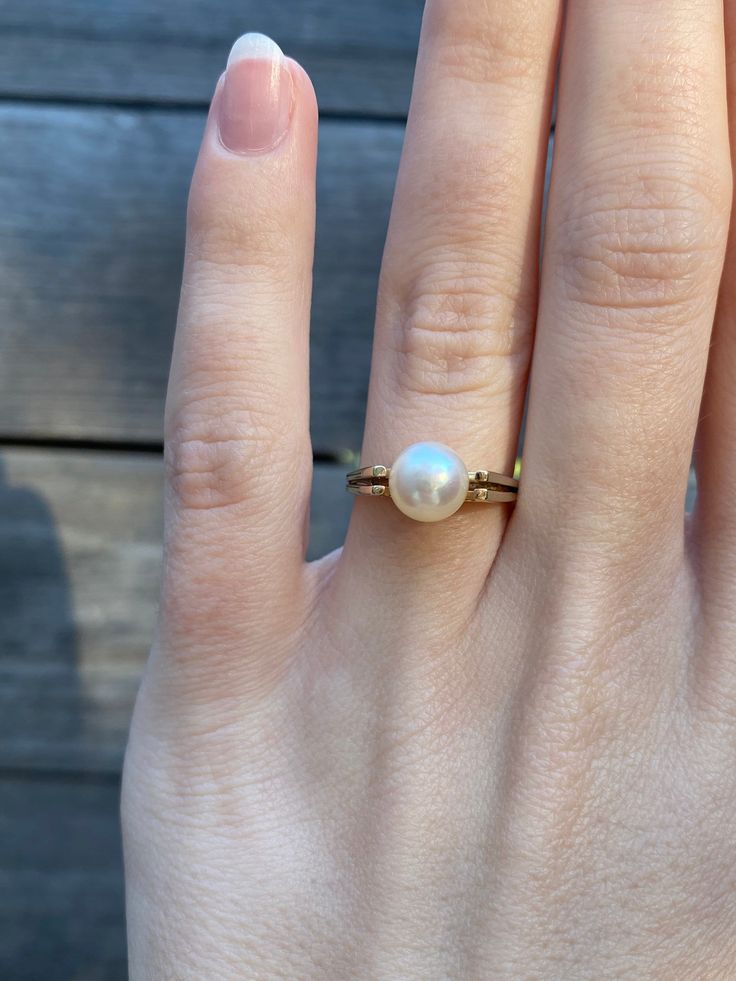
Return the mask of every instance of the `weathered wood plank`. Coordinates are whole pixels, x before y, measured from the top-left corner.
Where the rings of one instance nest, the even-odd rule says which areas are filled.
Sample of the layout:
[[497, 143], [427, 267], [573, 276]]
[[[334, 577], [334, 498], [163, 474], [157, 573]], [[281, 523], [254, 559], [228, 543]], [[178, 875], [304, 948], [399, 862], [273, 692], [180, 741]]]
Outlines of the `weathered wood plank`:
[[[116, 773], [120, 766], [133, 699], [153, 632], [160, 568], [162, 470], [160, 457], [146, 454], [6, 449], [0, 453], [0, 767]], [[344, 491], [344, 467], [320, 464], [315, 468], [310, 555], [323, 554], [342, 542], [352, 500]]]
[[357, 114], [403, 115], [407, 110], [423, 0], [371, 0], [369, 10], [362, 4], [329, 0], [281, 0], [267, 4], [260, 0], [160, 0], [155, 4], [142, 0], [101, 3], [96, 0], [6, 0], [0, 7], [0, 94], [7, 95], [201, 104], [207, 101], [225, 63], [230, 44], [245, 30], [258, 30], [271, 34], [288, 54], [301, 61], [313, 77], [322, 109]]
[[123, 981], [127, 978], [123, 883], [118, 812], [118, 788], [115, 783], [89, 784], [57, 780], [11, 779], [5, 777], [0, 782], [0, 974], [6, 981]]
[[[162, 412], [179, 285], [186, 192], [203, 122], [200, 111], [186, 112], [51, 108], [0, 106], [3, 147], [0, 168], [0, 436], [82, 438], [118, 441], [160, 441]], [[359, 445], [363, 421], [377, 274], [404, 127], [397, 124], [357, 124], [329, 121], [322, 124], [319, 175], [319, 214], [312, 341], [312, 426], [316, 451], [329, 453]]]

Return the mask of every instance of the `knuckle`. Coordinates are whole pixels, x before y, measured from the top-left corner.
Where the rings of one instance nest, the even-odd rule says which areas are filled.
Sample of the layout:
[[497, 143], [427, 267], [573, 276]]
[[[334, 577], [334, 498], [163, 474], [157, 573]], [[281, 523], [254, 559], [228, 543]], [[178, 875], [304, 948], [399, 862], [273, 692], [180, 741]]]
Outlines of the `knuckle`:
[[557, 230], [561, 276], [569, 299], [586, 307], [603, 307], [609, 310], [638, 310], [673, 307], [697, 300], [705, 277], [717, 274], [725, 249], [731, 188], [722, 187], [715, 175], [687, 169], [666, 176], [641, 174], [634, 180], [630, 173], [597, 175], [596, 182], [603, 191], [583, 191], [585, 200], [571, 203], [571, 217], [561, 222]]
[[484, 397], [505, 394], [521, 372], [517, 370], [527, 360], [530, 316], [520, 299], [495, 290], [489, 285], [487, 269], [472, 275], [463, 262], [428, 267], [401, 304], [401, 324], [397, 332], [397, 365], [402, 388], [412, 394], [447, 396], [481, 393]]
[[476, 5], [454, 0], [442, 0], [430, 6], [426, 22], [427, 36], [435, 42], [435, 60], [438, 70], [444, 75], [474, 84], [513, 84], [538, 77], [545, 69], [549, 55], [546, 33], [540, 30], [540, 22], [544, 15], [539, 2], [523, 0], [509, 0], [499, 8], [486, 4], [483, 15], [479, 16]]
[[185, 263], [187, 280], [205, 284], [210, 280], [241, 282], [246, 278], [255, 282], [263, 281], [267, 283], [276, 277], [281, 277], [289, 265], [290, 255], [284, 244], [284, 233], [268, 227], [268, 222], [258, 223], [254, 227], [242, 228], [231, 218], [216, 224], [194, 230], [190, 228], [187, 234]]
[[239, 506], [247, 502], [250, 507], [257, 507], [259, 482], [264, 478], [260, 474], [273, 470], [268, 460], [273, 456], [273, 446], [280, 437], [271, 418], [245, 410], [235, 411], [221, 395], [202, 395], [194, 405], [191, 401], [168, 426], [164, 457], [166, 476], [175, 507], [179, 512], [196, 511], [215, 511]]
[[242, 445], [230, 440], [191, 440], [178, 440], [173, 444], [167, 444], [166, 453], [167, 476], [178, 506], [179, 510], [213, 510], [239, 503], [246, 495], [238, 463], [242, 464]]
[[622, 74], [622, 83], [613, 89], [609, 110], [611, 124], [630, 132], [632, 126], [650, 132], [682, 133], [691, 139], [697, 138], [707, 123], [708, 116], [702, 112], [703, 91], [709, 87], [713, 72], [713, 65], [704, 65], [698, 51], [700, 39], [696, 36], [689, 42], [663, 42], [654, 54], [648, 46], [644, 54], [636, 52]]
[[[297, 201], [283, 195], [282, 177], [273, 174], [271, 178], [261, 173], [259, 181], [243, 181], [242, 176], [220, 171], [200, 162], [195, 170], [188, 197], [186, 217], [188, 243], [194, 247], [219, 242], [236, 246], [246, 244], [252, 253], [262, 247], [267, 251], [273, 250], [284, 237], [284, 232], [296, 217]], [[278, 202], [279, 207], [269, 207], [267, 202]]]
[[485, 45], [482, 36], [442, 47], [437, 66], [449, 78], [467, 83], [521, 88], [539, 75], [543, 61], [535, 44], [526, 47], [518, 38], [513, 45], [508, 41], [502, 42], [495, 37], [491, 48]]
[[179, 436], [166, 443], [165, 460], [167, 477], [178, 511], [201, 510], [217, 510], [239, 504], [248, 497], [248, 462], [253, 456], [253, 452], [246, 439], [240, 438], [189, 437]]

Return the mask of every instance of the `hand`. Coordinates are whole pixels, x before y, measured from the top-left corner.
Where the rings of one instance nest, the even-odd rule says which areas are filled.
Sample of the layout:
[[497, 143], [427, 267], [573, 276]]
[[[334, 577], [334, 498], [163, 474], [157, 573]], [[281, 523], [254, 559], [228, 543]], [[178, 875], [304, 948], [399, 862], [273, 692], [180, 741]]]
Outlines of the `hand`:
[[[304, 561], [311, 459], [308, 431], [308, 321], [314, 223], [316, 105], [308, 78], [264, 39], [239, 41], [215, 95], [191, 191], [186, 267], [167, 409], [167, 545], [159, 631], [137, 705], [126, 762], [123, 801], [132, 978], [445, 979], [736, 978], [736, 252], [727, 262], [718, 306], [732, 192], [722, 0], [573, 0], [568, 4], [555, 150], [541, 281], [537, 279], [541, 200], [560, 19], [558, 0], [429, 0], [425, 16], [414, 95], [382, 272], [363, 463], [388, 463], [418, 439], [446, 442], [471, 466], [512, 473], [532, 352], [529, 411], [518, 504], [468, 505], [436, 524], [413, 522], [386, 500], [357, 498], [345, 548], [309, 566]], [[699, 504], [684, 521], [688, 468], [698, 425]], [[736, 44], [736, 1], [728, 0], [726, 42]]]

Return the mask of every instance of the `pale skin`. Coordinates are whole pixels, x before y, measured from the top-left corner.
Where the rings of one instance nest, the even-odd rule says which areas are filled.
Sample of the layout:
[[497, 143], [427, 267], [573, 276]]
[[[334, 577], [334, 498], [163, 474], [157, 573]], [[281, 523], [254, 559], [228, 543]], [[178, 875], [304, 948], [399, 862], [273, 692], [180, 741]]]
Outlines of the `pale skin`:
[[[728, 137], [736, 148], [736, 2], [719, 0], [568, 0], [552, 176], [540, 276], [538, 254], [548, 125], [562, 20], [559, 0], [427, 0], [409, 123], [381, 274], [363, 463], [388, 463], [418, 439], [445, 442], [472, 466], [512, 473], [527, 384], [529, 409], [518, 504], [470, 505], [436, 525], [413, 522], [385, 500], [357, 499], [345, 547], [312, 564], [304, 562], [311, 461], [308, 427], [308, 317], [315, 209], [316, 102], [305, 72], [289, 60], [273, 75], [291, 86], [278, 106], [248, 100], [266, 51], [218, 84], [193, 181], [182, 298], [167, 406], [167, 542], [159, 628], [135, 712], [125, 768], [123, 804], [131, 974], [134, 979], [736, 979], [736, 246], [727, 248], [733, 179]], [[685, 519], [684, 500], [693, 445], [700, 491], [695, 511]], [[269, 112], [282, 116], [278, 141], [268, 144]]]

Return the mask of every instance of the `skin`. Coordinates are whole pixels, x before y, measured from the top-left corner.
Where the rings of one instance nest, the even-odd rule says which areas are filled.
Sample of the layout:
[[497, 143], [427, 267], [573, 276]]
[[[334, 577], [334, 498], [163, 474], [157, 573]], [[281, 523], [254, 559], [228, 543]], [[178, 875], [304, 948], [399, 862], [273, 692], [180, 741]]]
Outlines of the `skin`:
[[[562, 20], [558, 0], [428, 0], [412, 105], [381, 277], [363, 463], [389, 462], [410, 443], [429, 438], [449, 444], [470, 464], [511, 473], [527, 383], [530, 397], [521, 489], [517, 506], [469, 506], [437, 525], [414, 524], [385, 501], [357, 499], [344, 548], [311, 565], [303, 561], [310, 477], [307, 360], [317, 118], [311, 83], [292, 61], [293, 109], [286, 137], [271, 150], [250, 155], [228, 153], [217, 139], [218, 87], [193, 181], [182, 298], [167, 408], [167, 541], [159, 629], [135, 711], [124, 773], [123, 811], [132, 978], [467, 979], [736, 979], [736, 236], [728, 246], [732, 180], [729, 134], [736, 134], [736, 2], [718, 0], [568, 0], [553, 172], [540, 277], [538, 243], [549, 113]], [[688, 468], [694, 444], [699, 485], [696, 511], [683, 517]], [[274, 486], [279, 472], [288, 473], [288, 497]]]

